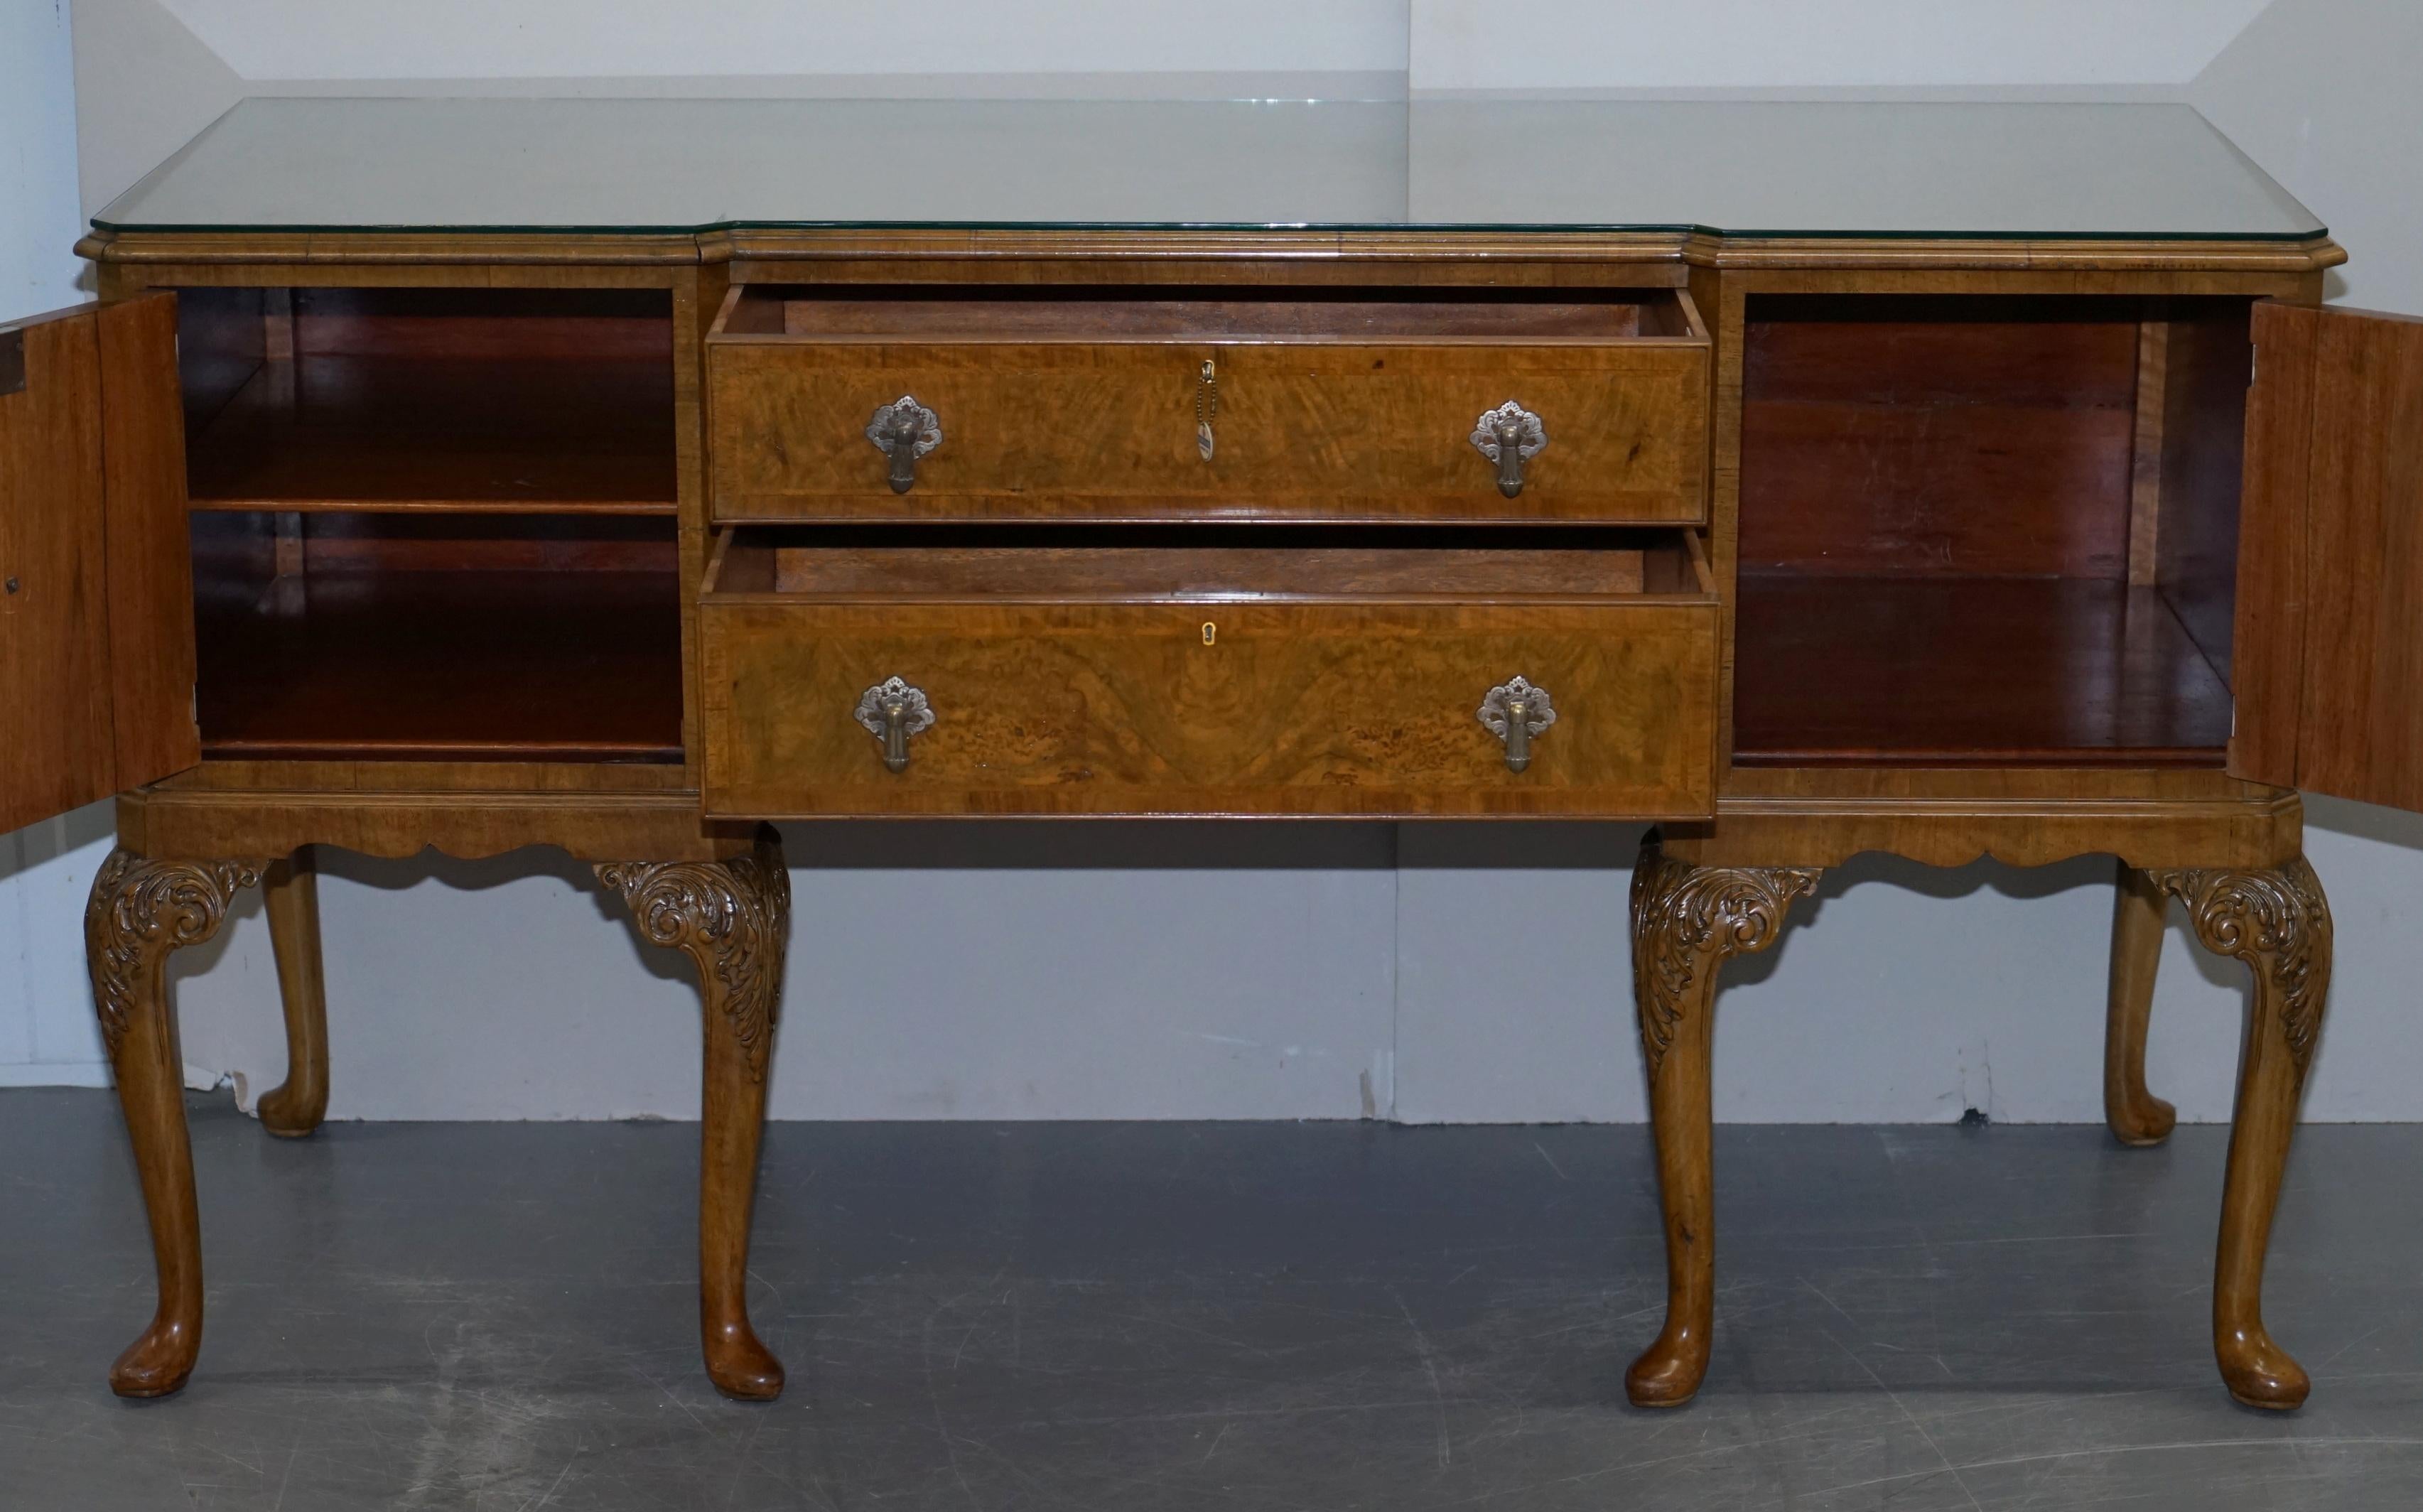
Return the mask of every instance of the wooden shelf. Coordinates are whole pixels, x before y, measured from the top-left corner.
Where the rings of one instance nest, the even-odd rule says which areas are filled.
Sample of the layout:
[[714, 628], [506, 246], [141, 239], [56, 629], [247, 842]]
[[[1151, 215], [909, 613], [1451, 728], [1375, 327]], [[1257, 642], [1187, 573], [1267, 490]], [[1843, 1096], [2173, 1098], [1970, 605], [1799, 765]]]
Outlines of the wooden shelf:
[[516, 358], [339, 354], [264, 362], [215, 414], [198, 417], [188, 439], [189, 496], [197, 510], [492, 512], [672, 515], [677, 499], [673, 380], [669, 361], [652, 357]]
[[2222, 764], [2232, 726], [2231, 691], [2193, 643], [2160, 590], [2100, 579], [1743, 574], [1738, 584], [1734, 687], [1734, 761], [1737, 765]]
[[241, 759], [677, 762], [682, 759], [678, 575], [673, 572], [315, 571], [252, 587], [226, 586], [201, 593], [198, 606], [200, 654], [198, 705], [205, 755]]

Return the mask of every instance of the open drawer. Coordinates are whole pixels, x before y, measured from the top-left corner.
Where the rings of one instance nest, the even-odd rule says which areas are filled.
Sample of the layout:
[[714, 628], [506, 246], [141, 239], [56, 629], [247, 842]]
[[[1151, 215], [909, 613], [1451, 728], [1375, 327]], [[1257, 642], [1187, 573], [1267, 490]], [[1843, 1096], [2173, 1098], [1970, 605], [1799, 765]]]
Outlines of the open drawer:
[[983, 519], [1009, 516], [1130, 520], [1701, 522], [1704, 516], [1709, 339], [1682, 290], [1197, 291], [740, 285], [732, 290], [707, 340], [712, 508], [718, 521]]
[[1056, 544], [1032, 528], [958, 534], [955, 545], [898, 545], [899, 535], [746, 528], [720, 541], [701, 609], [705, 810], [716, 818], [911, 814], [1550, 815], [1647, 819], [1705, 817], [1712, 813], [1718, 603], [1696, 536], [1671, 530], [1554, 532], [1558, 544], [1520, 550], [1457, 543], [1467, 532], [1402, 531], [1420, 544], [1273, 543], [1287, 531], [1246, 531], [1252, 544], [1194, 545], [1165, 530], [1124, 533], [1142, 544]]

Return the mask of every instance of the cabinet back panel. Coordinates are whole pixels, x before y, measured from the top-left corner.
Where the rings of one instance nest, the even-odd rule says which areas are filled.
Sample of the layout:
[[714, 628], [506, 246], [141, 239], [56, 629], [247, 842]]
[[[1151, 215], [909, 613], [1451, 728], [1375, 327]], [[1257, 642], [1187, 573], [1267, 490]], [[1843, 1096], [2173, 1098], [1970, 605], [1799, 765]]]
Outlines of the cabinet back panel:
[[200, 509], [388, 507], [464, 511], [515, 507], [613, 513], [673, 513], [678, 492], [672, 300], [660, 290], [296, 288], [180, 290], [181, 363], [186, 400], [190, 496]]
[[293, 345], [296, 355], [366, 355], [504, 359], [672, 360], [673, 339], [670, 299], [659, 290], [610, 290], [302, 288], [293, 291]]
[[1797, 296], [1752, 299], [1746, 331], [1739, 529], [1743, 567], [1827, 573], [2127, 576], [2140, 302], [2008, 297]]

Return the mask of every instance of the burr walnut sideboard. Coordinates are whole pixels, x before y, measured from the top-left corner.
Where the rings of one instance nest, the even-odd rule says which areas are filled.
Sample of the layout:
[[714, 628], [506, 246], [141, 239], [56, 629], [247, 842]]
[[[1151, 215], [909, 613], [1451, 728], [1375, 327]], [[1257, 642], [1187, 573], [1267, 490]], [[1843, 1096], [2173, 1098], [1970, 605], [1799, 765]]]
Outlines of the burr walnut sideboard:
[[2254, 978], [2214, 1281], [2217, 1361], [2240, 1401], [2292, 1408], [2308, 1385], [2258, 1308], [2267, 1233], [2327, 988], [2331, 921], [2301, 846], [2300, 787], [2422, 809], [2423, 323], [2320, 307], [2336, 248], [2320, 226], [2187, 110], [2162, 106], [356, 101], [247, 101], [95, 220], [101, 303], [0, 332], [0, 701], [10, 711], [0, 827], [119, 793], [119, 846], [94, 883], [87, 943], [157, 1252], [159, 1310], [110, 1378], [128, 1395], [175, 1391], [197, 1360], [204, 1294], [167, 957], [216, 931], [239, 888], [264, 888], [290, 1031], [290, 1077], [260, 1105], [272, 1133], [309, 1134], [328, 1096], [313, 850], [477, 856], [549, 844], [592, 863], [652, 940], [692, 956], [705, 999], [700, 1307], [708, 1373], [729, 1394], [765, 1398], [783, 1382], [744, 1306], [748, 1224], [786, 936], [787, 874], [770, 821], [811, 816], [1148, 814], [1654, 820], [1633, 889], [1636, 1002], [1655, 1123], [1671, 1273], [1668, 1322], [1624, 1382], [1644, 1406], [1688, 1399], [1705, 1373], [1713, 1317], [1710, 1016], [1721, 963], [1768, 947], [1822, 869], [1871, 849], [1939, 863], [2118, 857], [2105, 1096], [2119, 1139], [2159, 1142], [2172, 1119], [2142, 1077], [2146, 1016], [2167, 899]]

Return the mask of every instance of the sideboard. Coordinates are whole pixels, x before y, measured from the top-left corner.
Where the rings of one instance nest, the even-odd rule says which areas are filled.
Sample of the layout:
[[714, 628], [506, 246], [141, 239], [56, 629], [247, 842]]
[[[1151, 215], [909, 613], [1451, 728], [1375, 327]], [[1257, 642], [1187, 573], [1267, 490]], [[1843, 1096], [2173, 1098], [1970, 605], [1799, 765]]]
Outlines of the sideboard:
[[772, 1397], [784, 1373], [750, 1327], [744, 1287], [751, 1204], [787, 937], [787, 871], [771, 821], [813, 817], [1156, 815], [1655, 821], [1636, 870], [1630, 927], [1671, 1267], [1667, 1324], [1624, 1381], [1643, 1407], [1687, 1401], [1707, 1371], [1714, 1303], [1710, 1026], [1722, 963], [1769, 947], [1822, 870], [1870, 850], [1941, 864], [2118, 858], [2105, 1096], [2114, 1135], [2152, 1143], [2173, 1121], [2142, 1072], [2153, 974], [2168, 901], [2253, 979], [2212, 1298], [2219, 1371], [2241, 1403], [2293, 1408], [2308, 1382], [2260, 1316], [2267, 1236], [2330, 975], [2331, 919], [2302, 848], [2299, 788], [2422, 809], [2423, 323], [2324, 307], [2325, 229], [2186, 108], [2145, 105], [744, 102], [248, 100], [94, 220], [99, 304], [0, 329], [0, 701], [11, 713], [0, 828], [118, 793], [119, 841], [90, 898], [88, 958], [157, 1252], [158, 1311], [109, 1378], [124, 1395], [173, 1393], [196, 1363], [204, 1298], [168, 956], [216, 932], [239, 889], [265, 889], [289, 1029], [291, 1073], [259, 1106], [271, 1133], [308, 1135], [327, 1105], [314, 849], [481, 856], [546, 844], [591, 863], [651, 942], [688, 953], [705, 996], [700, 1277], [705, 1366], [729, 1395]]

